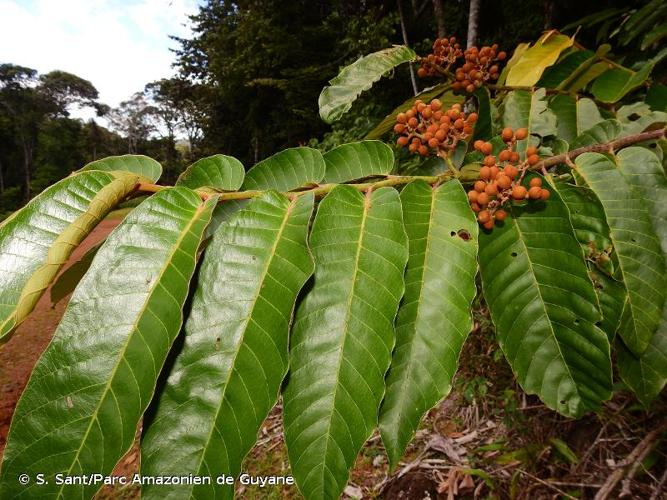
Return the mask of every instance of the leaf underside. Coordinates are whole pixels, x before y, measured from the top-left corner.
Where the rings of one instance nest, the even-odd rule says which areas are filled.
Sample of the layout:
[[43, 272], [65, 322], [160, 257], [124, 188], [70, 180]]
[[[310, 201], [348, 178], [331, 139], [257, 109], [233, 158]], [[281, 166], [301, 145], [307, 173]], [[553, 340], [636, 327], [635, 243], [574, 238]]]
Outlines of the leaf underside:
[[330, 81], [330, 85], [323, 89], [318, 100], [320, 115], [325, 122], [331, 123], [337, 120], [351, 108], [352, 104], [363, 91], [367, 90], [386, 73], [401, 64], [417, 58], [415, 52], [407, 46], [395, 46], [362, 57], [353, 63], [342, 69], [336, 77]]
[[365, 195], [343, 184], [333, 189], [320, 204], [309, 241], [316, 263], [313, 287], [298, 308], [291, 339], [289, 379], [284, 394], [284, 414], [285, 438], [293, 474], [301, 493], [308, 499], [336, 499], [342, 493], [358, 452], [377, 424], [377, 412], [384, 393], [384, 377], [390, 363], [394, 340], [394, 319], [404, 290], [403, 273], [408, 256], [407, 241], [402, 220], [400, 203], [397, 191], [391, 188], [381, 188]]
[[210, 188], [217, 191], [235, 191], [240, 188], [244, 180], [245, 170], [240, 161], [235, 158], [220, 154], [200, 159], [188, 167], [178, 178], [176, 184], [188, 187], [191, 189], [206, 188]]
[[[216, 200], [212, 198], [203, 203], [198, 195], [186, 188], [172, 188], [157, 193], [136, 209], [109, 237], [97, 254], [90, 269], [75, 291], [53, 339], [38, 362], [15, 411], [4, 456], [0, 498], [65, 495], [65, 485], [57, 485], [52, 474], [76, 475], [97, 473], [110, 474], [118, 460], [128, 451], [134, 441], [137, 425], [152, 396], [161, 368], [182, 321], [182, 307], [194, 269], [196, 251]], [[91, 497], [101, 485], [67, 485], [67, 497]], [[31, 474], [44, 473], [49, 484], [22, 486], [17, 479], [20, 473]]]
[[107, 171], [124, 171], [133, 173], [151, 182], [157, 182], [161, 176], [162, 172], [162, 167], [160, 163], [150, 157], [143, 155], [129, 155], [111, 156], [98, 160], [89, 163], [79, 170], [79, 172], [92, 170]]
[[[277, 399], [281, 382], [287, 370], [288, 332], [292, 312], [298, 292], [313, 271], [313, 264], [306, 243], [307, 230], [313, 206], [313, 195], [304, 195], [291, 202], [275, 192], [270, 192], [252, 202], [220, 227], [205, 253], [190, 313], [185, 326], [185, 339], [164, 390], [156, 402], [155, 418], [144, 432], [142, 443], [142, 471], [150, 475], [238, 475], [243, 458], [256, 441], [258, 429]], [[147, 485], [142, 488], [142, 498], [233, 498], [233, 486], [207, 485], [174, 487], [166, 491], [163, 487]]]
[[78, 173], [60, 181], [31, 200], [27, 205], [4, 221], [0, 227], [0, 339], [7, 336], [32, 310], [42, 295], [76, 247], [111, 209], [135, 187], [138, 177], [124, 172], [111, 172], [92, 171]]
[[290, 191], [309, 184], [318, 183], [322, 180], [325, 174], [325, 164], [321, 153], [316, 149], [305, 147], [297, 147], [282, 151], [256, 164], [247, 172], [242, 186], [242, 190], [261, 190], [274, 189], [278, 191]]

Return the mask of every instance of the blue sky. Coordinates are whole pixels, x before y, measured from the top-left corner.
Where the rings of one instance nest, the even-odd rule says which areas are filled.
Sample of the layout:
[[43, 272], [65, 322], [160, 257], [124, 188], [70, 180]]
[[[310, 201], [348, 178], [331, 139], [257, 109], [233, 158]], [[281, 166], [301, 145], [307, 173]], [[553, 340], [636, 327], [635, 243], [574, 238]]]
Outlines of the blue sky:
[[[169, 34], [187, 38], [190, 34], [187, 15], [197, 12], [198, 0], [0, 0], [0, 62], [9, 62], [35, 68], [41, 73], [56, 69], [67, 71], [91, 81], [99, 91], [101, 101], [113, 106], [143, 88], [145, 83], [171, 75], [174, 56], [169, 49], [176, 47], [176, 43], [169, 39]], [[88, 117], [90, 113], [73, 112], [75, 116]]]

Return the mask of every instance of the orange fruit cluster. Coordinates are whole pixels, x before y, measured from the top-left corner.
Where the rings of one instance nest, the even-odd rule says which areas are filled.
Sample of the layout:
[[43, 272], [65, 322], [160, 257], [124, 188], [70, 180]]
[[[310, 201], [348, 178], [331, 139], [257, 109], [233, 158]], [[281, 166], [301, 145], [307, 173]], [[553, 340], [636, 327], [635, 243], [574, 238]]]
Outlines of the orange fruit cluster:
[[498, 45], [494, 44], [491, 46], [485, 46], [480, 49], [474, 46], [468, 49], [464, 53], [465, 63], [455, 71], [455, 81], [452, 86], [454, 91], [459, 91], [463, 90], [468, 93], [472, 93], [486, 81], [491, 80], [496, 81], [499, 76], [499, 67], [498, 63], [506, 59], [506, 53], [502, 51], [498, 53]]
[[464, 113], [460, 104], [454, 104], [449, 110], [443, 110], [441, 100], [434, 99], [428, 105], [418, 99], [411, 108], [404, 112], [398, 114], [393, 130], [399, 136], [396, 142], [398, 146], [407, 147], [410, 152], [424, 156], [434, 153], [438, 155], [446, 155], [450, 151], [454, 149], [459, 141], [464, 140], [471, 135], [478, 117], [476, 113]]
[[474, 142], [474, 148], [485, 155], [483, 165], [480, 169], [479, 178], [468, 192], [468, 198], [480, 224], [486, 229], [492, 229], [497, 221], [502, 222], [507, 216], [507, 212], [502, 208], [512, 201], [519, 202], [525, 200], [547, 200], [550, 195], [550, 191], [542, 187], [542, 180], [539, 176], [532, 178], [526, 187], [522, 182], [528, 169], [539, 162], [537, 147], [531, 146], [526, 149], [526, 159], [521, 162], [519, 153], [515, 150], [517, 141], [526, 139], [528, 135], [527, 129], [522, 128], [515, 131], [510, 128], [506, 128], [501, 131], [501, 136], [506, 145], [505, 149], [501, 150], [497, 157], [492, 154], [493, 148], [491, 143], [479, 140]]
[[437, 75], [439, 67], [447, 69], [459, 58], [464, 55], [455, 37], [449, 38], [440, 38], [436, 39], [433, 45], [433, 52], [421, 60], [421, 66], [418, 70], [418, 76], [421, 78]]

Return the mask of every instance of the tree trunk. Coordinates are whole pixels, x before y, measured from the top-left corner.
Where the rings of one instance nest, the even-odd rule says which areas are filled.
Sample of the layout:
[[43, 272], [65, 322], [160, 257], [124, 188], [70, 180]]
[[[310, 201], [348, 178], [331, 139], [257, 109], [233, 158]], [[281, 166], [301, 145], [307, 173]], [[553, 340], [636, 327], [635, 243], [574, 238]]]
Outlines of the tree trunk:
[[442, 0], [432, 0], [433, 5], [434, 15], [437, 25], [437, 32], [438, 38], [443, 38], [447, 36], [445, 24], [444, 14], [444, 10]]
[[2, 166], [2, 162], [0, 160], [0, 195], [1, 197], [4, 193], [4, 175]]
[[[401, 0], [397, 0], [397, 4], [399, 13], [401, 27], [403, 40], [405, 46], [409, 46], [406, 27], [405, 22], [402, 6]], [[414, 95], [418, 95], [418, 89], [416, 81], [414, 67], [412, 61], [409, 65], [412, 86]]]
[[476, 44], [478, 33], [479, 12], [480, 8], [480, 0], [470, 0], [469, 13], [468, 23], [467, 44], [467, 48], [469, 48]]

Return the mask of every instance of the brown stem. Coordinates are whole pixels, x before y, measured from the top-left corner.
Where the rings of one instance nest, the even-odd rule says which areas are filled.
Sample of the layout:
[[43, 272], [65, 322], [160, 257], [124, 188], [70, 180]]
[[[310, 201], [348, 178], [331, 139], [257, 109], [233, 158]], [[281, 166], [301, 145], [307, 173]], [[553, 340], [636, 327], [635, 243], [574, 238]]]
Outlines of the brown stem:
[[553, 156], [538, 163], [533, 167], [534, 169], [547, 168], [554, 165], [562, 163], [567, 163], [567, 159], [572, 160], [582, 154], [588, 152], [607, 152], [619, 149], [629, 145], [648, 140], [662, 138], [665, 134], [665, 129], [655, 130], [627, 136], [607, 143], [581, 147], [567, 153]]
[[[586, 152], [606, 152], [624, 147], [629, 145], [648, 140], [662, 138], [665, 134], [665, 130], [661, 129], [632, 135], [607, 143], [582, 147], [566, 153], [550, 157], [532, 166], [530, 170], [540, 170], [558, 164], [567, 162]], [[378, 181], [350, 183], [346, 185], [363, 192], [371, 188], [375, 189], [385, 187], [404, 185], [414, 180], [422, 180], [429, 184], [433, 185], [454, 177], [458, 177], [465, 181], [474, 179], [466, 178], [460, 172], [448, 171], [436, 176], [388, 176]], [[321, 184], [308, 189], [283, 193], [292, 198], [312, 193], [317, 197], [323, 197], [339, 184]], [[249, 191], [224, 192], [219, 194], [219, 201], [249, 199], [261, 196], [266, 191], [258, 190], [247, 190]], [[136, 191], [154, 193], [170, 187], [146, 183], [141, 183], [137, 185]], [[212, 195], [209, 193], [201, 193], [202, 198], [206, 199]]]

